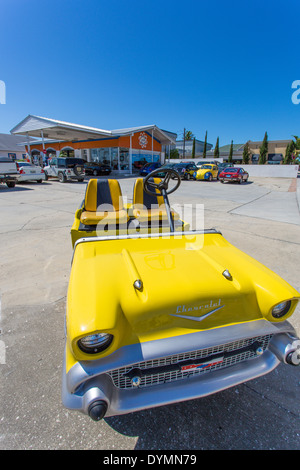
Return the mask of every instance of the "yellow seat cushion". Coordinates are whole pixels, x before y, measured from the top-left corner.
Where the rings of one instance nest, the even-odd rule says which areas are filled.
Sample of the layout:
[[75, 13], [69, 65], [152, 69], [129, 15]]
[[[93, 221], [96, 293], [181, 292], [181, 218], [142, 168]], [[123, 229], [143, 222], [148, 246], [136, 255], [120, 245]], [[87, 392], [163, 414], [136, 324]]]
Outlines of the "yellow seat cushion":
[[[165, 205], [149, 209], [145, 209], [143, 205], [140, 208], [136, 205], [133, 210], [133, 216], [137, 219], [142, 222], [151, 221], [149, 220], [156, 221], [168, 221], [168, 217], [167, 212], [165, 208]], [[179, 215], [176, 211], [171, 211], [174, 220], [178, 220], [179, 219]]]
[[80, 219], [83, 224], [88, 225], [94, 225], [99, 224], [103, 225], [110, 224], [126, 224], [128, 220], [128, 216], [127, 211], [124, 209], [119, 211], [102, 212], [92, 211], [83, 211]]

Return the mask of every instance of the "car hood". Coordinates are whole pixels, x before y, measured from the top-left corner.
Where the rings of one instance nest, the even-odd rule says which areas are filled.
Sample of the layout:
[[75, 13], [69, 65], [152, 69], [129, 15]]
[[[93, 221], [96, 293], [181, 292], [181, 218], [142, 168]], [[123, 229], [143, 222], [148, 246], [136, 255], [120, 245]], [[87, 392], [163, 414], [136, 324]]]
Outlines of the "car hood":
[[[218, 233], [200, 235], [114, 240], [92, 241], [79, 243], [75, 248], [68, 292], [67, 313], [67, 326], [71, 343], [81, 336], [94, 331], [104, 331], [112, 333], [116, 339], [115, 347], [130, 343], [157, 339], [244, 322], [249, 322], [263, 318], [274, 320], [270, 315], [271, 307], [284, 300], [298, 298], [300, 294], [273, 272], [231, 245]], [[142, 281], [142, 290], [135, 289], [134, 282], [138, 279]], [[229, 280], [222, 274], [226, 269], [230, 274]]]

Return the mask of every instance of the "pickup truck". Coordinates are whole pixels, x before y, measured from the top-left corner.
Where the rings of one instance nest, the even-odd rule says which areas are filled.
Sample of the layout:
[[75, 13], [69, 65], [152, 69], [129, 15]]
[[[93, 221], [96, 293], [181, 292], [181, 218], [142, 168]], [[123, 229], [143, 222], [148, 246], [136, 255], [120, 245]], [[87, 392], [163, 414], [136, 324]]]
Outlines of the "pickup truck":
[[1, 157], [0, 155], [0, 183], [6, 183], [6, 185], [10, 188], [15, 187], [16, 182], [18, 178], [19, 173], [16, 166], [16, 163], [11, 160], [10, 158], [6, 157]]

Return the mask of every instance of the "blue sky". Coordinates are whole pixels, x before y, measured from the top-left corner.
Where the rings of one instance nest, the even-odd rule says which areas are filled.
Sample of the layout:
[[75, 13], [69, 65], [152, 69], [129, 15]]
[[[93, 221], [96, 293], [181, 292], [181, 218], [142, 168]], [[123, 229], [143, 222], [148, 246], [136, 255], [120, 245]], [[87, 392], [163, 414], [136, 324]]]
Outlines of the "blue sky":
[[247, 140], [262, 140], [266, 130], [270, 139], [286, 139], [295, 134], [300, 136], [300, 106], [292, 103], [292, 82], [300, 79], [299, 61], [300, 9], [298, 0], [274, 1], [196, 0], [152, 0], [148, 2], [141, 0], [0, 0], [1, 20], [0, 79], [6, 83], [6, 104], [0, 104], [0, 132], [7, 133], [28, 114], [33, 114], [108, 129], [154, 124], [164, 129], [181, 134], [184, 127], [194, 133], [198, 139], [203, 140], [207, 129], [209, 142], [214, 144], [219, 135], [221, 145], [233, 142], [242, 143]]

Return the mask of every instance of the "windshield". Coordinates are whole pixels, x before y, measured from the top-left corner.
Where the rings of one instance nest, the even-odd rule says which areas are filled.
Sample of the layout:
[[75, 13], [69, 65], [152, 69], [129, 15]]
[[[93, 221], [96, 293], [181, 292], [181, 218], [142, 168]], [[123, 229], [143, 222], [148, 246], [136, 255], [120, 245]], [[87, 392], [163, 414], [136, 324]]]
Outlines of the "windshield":
[[162, 169], [175, 168], [176, 166], [176, 164], [167, 164], [160, 167], [160, 169]]
[[77, 158], [66, 158], [66, 165], [76, 165], [80, 164], [81, 165], [85, 163], [85, 161], [81, 159]]
[[226, 168], [226, 173], [229, 172], [235, 173], [238, 172], [239, 169], [237, 168]]
[[200, 169], [212, 169], [212, 166], [210, 165], [202, 165], [201, 164]]

